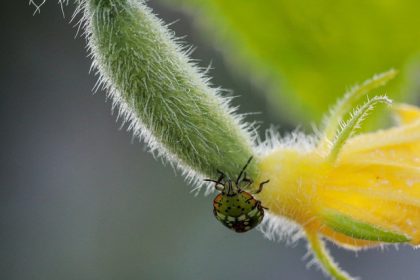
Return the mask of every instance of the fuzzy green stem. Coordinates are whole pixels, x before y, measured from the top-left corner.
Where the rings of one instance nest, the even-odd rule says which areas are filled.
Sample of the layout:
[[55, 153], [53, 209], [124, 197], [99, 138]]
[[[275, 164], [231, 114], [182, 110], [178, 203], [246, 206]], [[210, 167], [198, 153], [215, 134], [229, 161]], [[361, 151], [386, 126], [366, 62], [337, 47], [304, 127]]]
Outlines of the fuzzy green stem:
[[308, 232], [307, 235], [308, 243], [314, 255], [324, 270], [333, 278], [337, 280], [352, 280], [353, 278], [339, 268], [340, 267], [336, 264], [326, 248], [324, 243], [320, 236], [316, 233], [312, 232]]
[[[102, 81], [106, 86], [124, 118], [129, 120], [134, 131], [145, 139], [151, 149], [181, 167], [192, 176], [199, 174], [212, 177], [217, 176], [216, 169], [220, 169], [231, 177], [236, 176], [249, 157], [254, 156], [252, 134], [248, 129], [227, 105], [227, 100], [221, 97], [219, 91], [209, 86], [206, 78], [188, 57], [188, 53], [181, 48], [167, 28], [141, 0], [87, 0], [81, 4], [87, 24], [89, 46]], [[254, 160], [246, 170], [250, 176], [256, 177], [258, 171]]]

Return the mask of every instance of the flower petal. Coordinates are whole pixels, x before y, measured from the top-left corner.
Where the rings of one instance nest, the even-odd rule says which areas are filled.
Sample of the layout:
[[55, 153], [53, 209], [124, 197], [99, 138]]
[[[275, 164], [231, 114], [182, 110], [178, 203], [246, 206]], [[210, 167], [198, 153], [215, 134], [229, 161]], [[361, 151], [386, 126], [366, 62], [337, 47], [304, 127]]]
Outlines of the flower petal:
[[394, 114], [399, 124], [406, 124], [420, 120], [420, 112], [419, 108], [416, 107], [411, 105], [405, 104], [398, 104], [393, 106], [393, 108]]
[[355, 163], [366, 162], [367, 160], [380, 161], [388, 161], [392, 163], [398, 163], [410, 165], [416, 167], [420, 167], [420, 118], [419, 121], [414, 121], [406, 125], [401, 126], [366, 134], [359, 135], [349, 140], [343, 148], [338, 159], [338, 163], [342, 162], [345, 163], [351, 162]]
[[[386, 232], [390, 232], [410, 238], [412, 244], [420, 245], [420, 111], [416, 108], [404, 106], [399, 108], [404, 125], [386, 130], [360, 135], [348, 141], [344, 147], [337, 161], [326, 178], [324, 183], [320, 185], [318, 194], [322, 211], [332, 211], [338, 215], [345, 217], [354, 221], [353, 225], [355, 230], [353, 237], [358, 238], [363, 236], [357, 236], [357, 223], [363, 223]], [[339, 229], [332, 223], [325, 221], [328, 227], [342, 233], [347, 233]], [[387, 241], [378, 234], [378, 241]], [[368, 238], [361, 238], [370, 240], [372, 236]]]

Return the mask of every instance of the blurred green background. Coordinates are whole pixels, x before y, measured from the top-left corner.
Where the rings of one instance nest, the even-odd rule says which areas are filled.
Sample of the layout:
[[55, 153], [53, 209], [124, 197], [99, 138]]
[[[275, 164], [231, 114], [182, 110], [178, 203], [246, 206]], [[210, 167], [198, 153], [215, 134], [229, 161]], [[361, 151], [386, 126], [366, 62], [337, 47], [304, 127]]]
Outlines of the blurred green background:
[[[1, 92], [0, 113], [2, 150], [0, 160], [0, 279], [14, 280], [119, 279], [244, 279], [325, 279], [316, 268], [306, 269], [302, 258], [306, 252], [305, 242], [300, 242], [294, 247], [266, 240], [258, 230], [242, 235], [228, 231], [213, 218], [211, 197], [194, 196], [180, 174], [175, 174], [170, 166], [165, 166], [146, 151], [143, 144], [126, 132], [111, 114], [111, 102], [105, 99], [103, 91], [93, 95], [91, 91], [96, 79], [89, 71], [90, 61], [86, 56], [84, 39], [75, 36], [76, 31], [68, 22], [72, 10], [67, 7], [65, 21], [57, 4], [50, 0], [43, 8], [40, 15], [32, 16], [34, 9], [28, 6], [26, 1], [5, 1], [0, 19], [2, 35], [0, 48], [1, 68]], [[150, 1], [149, 5], [168, 23], [180, 19], [172, 27], [178, 36], [187, 35], [185, 41], [197, 47], [193, 55], [204, 68], [212, 62], [213, 83], [232, 90], [234, 95], [241, 95], [233, 101], [235, 105], [240, 105], [240, 112], [263, 112], [248, 117], [249, 121], [260, 121], [262, 133], [273, 122], [283, 131], [289, 131], [294, 127], [272, 108], [270, 98], [266, 98], [259, 82], [235, 71], [224, 58], [221, 45], [213, 44], [212, 35], [198, 27], [190, 12], [158, 1]], [[420, 253], [402, 246], [399, 251], [390, 248], [384, 253], [376, 249], [356, 254], [331, 247], [334, 255], [346, 270], [365, 279], [418, 279]]]
[[[226, 58], [234, 67], [234, 71], [243, 73], [257, 81], [259, 86], [267, 92], [272, 100], [273, 108], [283, 119], [297, 123], [314, 121], [318, 122], [327, 110], [343, 93], [347, 89], [358, 82], [362, 82], [376, 73], [383, 72], [391, 68], [397, 68], [400, 72], [399, 78], [387, 88], [387, 94], [398, 101], [407, 100], [413, 101], [415, 96], [419, 96], [420, 90], [417, 82], [419, 74], [420, 29], [419, 4], [417, 0], [352, 0], [320, 0], [316, 1], [300, 0], [269, 0], [264, 2], [252, 0], [235, 1], [217, 0], [178, 0], [174, 2], [186, 3], [185, 7], [193, 11], [198, 22], [213, 34], [213, 39], [222, 49]], [[174, 0], [167, 0], [172, 4]]]

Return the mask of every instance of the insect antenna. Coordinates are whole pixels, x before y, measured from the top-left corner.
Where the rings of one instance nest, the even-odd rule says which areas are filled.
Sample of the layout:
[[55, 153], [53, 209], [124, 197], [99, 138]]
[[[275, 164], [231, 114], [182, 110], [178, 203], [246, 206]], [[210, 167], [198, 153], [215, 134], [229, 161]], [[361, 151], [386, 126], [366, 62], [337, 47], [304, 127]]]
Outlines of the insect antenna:
[[238, 176], [236, 181], [236, 185], [240, 184], [239, 183], [239, 181], [244, 172], [253, 158], [253, 156], [251, 156], [248, 160], [244, 167], [243, 168], [240, 172]]

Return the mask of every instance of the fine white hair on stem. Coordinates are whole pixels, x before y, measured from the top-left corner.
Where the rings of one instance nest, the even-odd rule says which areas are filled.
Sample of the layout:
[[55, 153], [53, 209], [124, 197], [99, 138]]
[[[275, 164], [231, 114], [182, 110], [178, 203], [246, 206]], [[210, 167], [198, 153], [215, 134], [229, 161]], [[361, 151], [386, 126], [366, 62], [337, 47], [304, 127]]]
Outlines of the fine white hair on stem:
[[35, 7], [34, 16], [36, 13], [40, 13], [40, 10], [42, 6], [46, 3], [46, 0], [42, 0], [38, 3], [33, 0], [29, 0], [29, 5], [31, 5]]
[[274, 215], [266, 211], [263, 222], [258, 226], [258, 230], [261, 231], [266, 238], [273, 241], [280, 241], [284, 242], [288, 245], [292, 246], [299, 240], [305, 236], [303, 231], [299, 225], [291, 220], [290, 220], [285, 217]]
[[[34, 15], [41, 12], [41, 7], [48, 1], [46, 0], [39, 0], [40, 2], [38, 3], [37, 1], [33, 0], [29, 0], [29, 5], [31, 5], [35, 7]], [[58, 0], [58, 4], [60, 5], [63, 16], [64, 17], [65, 17], [64, 10], [64, 6], [68, 4], [69, 0]], [[82, 0], [73, 0], [77, 3]]]
[[265, 133], [265, 138], [263, 139], [257, 138], [258, 146], [257, 151], [260, 156], [264, 156], [269, 154], [278, 149], [293, 148], [298, 151], [302, 153], [307, 153], [313, 151], [316, 147], [318, 140], [318, 135], [309, 135], [304, 133], [297, 128], [291, 132], [281, 135], [277, 127], [271, 126]]

